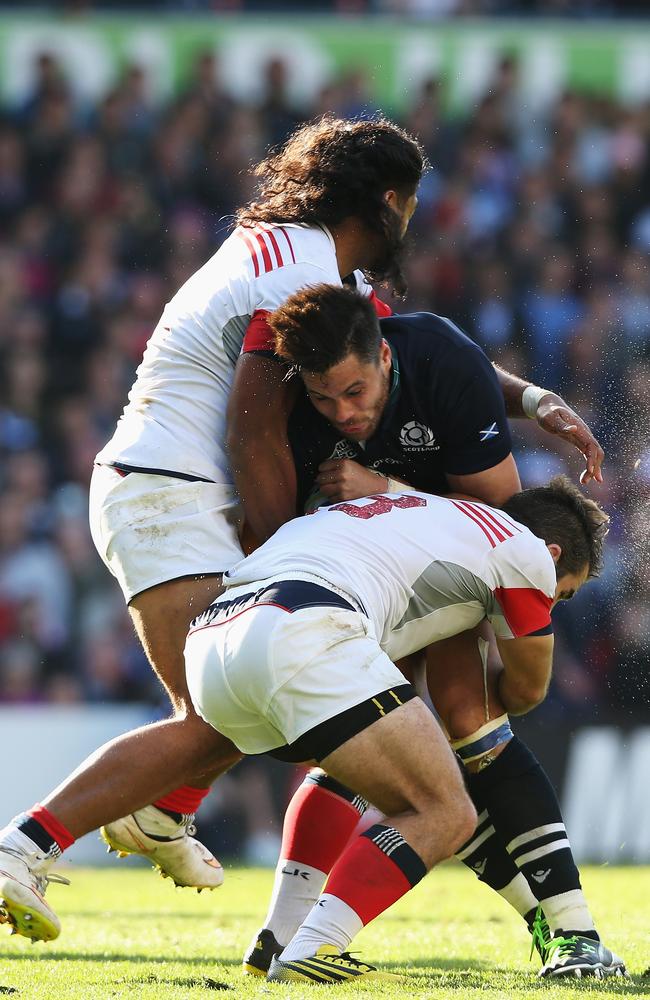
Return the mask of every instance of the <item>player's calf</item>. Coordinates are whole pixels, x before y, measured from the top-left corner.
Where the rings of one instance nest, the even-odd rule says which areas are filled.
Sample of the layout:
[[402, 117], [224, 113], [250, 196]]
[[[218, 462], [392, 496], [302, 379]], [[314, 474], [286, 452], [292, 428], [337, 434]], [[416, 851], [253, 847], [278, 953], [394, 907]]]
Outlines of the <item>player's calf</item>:
[[349, 841], [368, 806], [367, 801], [321, 771], [314, 770], [309, 773], [294, 794], [284, 817], [281, 853], [276, 869], [273, 892], [264, 924], [255, 934], [243, 958], [243, 974], [266, 976], [272, 960], [291, 939], [320, 894], [333, 865]]
[[[430, 867], [453, 852], [476, 824], [476, 815], [464, 790], [455, 760], [434, 718], [418, 698], [389, 713], [333, 751], [322, 762], [327, 771], [394, 817], [375, 825], [349, 844], [331, 871], [326, 888], [288, 946], [272, 964], [268, 979], [283, 979], [306, 959], [318, 962], [323, 946], [329, 946], [329, 953], [347, 962], [347, 945], [360, 930], [419, 882]], [[382, 767], [376, 766], [381, 747]], [[303, 970], [305, 980], [313, 969]], [[376, 971], [368, 965], [368, 973]]]

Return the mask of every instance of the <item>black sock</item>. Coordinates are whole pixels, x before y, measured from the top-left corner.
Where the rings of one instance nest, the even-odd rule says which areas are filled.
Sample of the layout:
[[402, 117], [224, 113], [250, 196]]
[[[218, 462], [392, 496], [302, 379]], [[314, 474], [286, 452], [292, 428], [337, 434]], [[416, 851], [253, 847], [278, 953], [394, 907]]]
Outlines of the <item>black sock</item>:
[[473, 798], [477, 797], [488, 811], [497, 834], [504, 843], [513, 862], [525, 877], [534, 895], [543, 904], [544, 899], [570, 891], [581, 889], [579, 874], [572, 855], [556, 794], [545, 772], [528, 748], [515, 736], [496, 760], [482, 771], [466, 777]]
[[498, 892], [507, 886], [518, 874], [519, 870], [495, 832], [490, 816], [480, 801], [473, 800], [479, 816], [477, 826], [472, 836], [456, 853], [456, 857], [483, 882]]
[[23, 813], [15, 818], [12, 822], [18, 830], [31, 839], [39, 848], [45, 856], [59, 857], [61, 853], [61, 849], [58, 843], [39, 821], [27, 813]]

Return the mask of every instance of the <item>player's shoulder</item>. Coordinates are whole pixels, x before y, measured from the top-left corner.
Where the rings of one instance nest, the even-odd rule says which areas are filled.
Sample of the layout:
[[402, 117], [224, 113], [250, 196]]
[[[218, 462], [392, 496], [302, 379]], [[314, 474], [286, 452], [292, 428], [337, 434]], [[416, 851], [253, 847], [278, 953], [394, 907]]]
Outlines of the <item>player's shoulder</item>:
[[460, 382], [484, 376], [490, 364], [482, 349], [449, 319], [426, 311], [417, 313], [396, 315], [380, 320], [381, 331], [397, 358], [402, 376], [419, 384], [428, 385], [447, 396]]
[[335, 246], [330, 233], [321, 226], [295, 223], [260, 223], [250, 226], [240, 226], [234, 231], [233, 236], [243, 242], [257, 261], [260, 275], [294, 265], [320, 266], [329, 271], [336, 262]]
[[503, 585], [507, 586], [512, 583], [513, 574], [519, 579], [524, 578], [529, 581], [531, 585], [549, 595], [554, 594], [556, 582], [555, 563], [544, 541], [526, 526], [516, 521], [503, 511], [496, 508], [489, 508], [490, 513], [486, 520], [494, 542], [490, 554], [493, 567]]
[[381, 332], [390, 342], [394, 337], [396, 345], [408, 344], [411, 349], [437, 354], [452, 353], [460, 350], [483, 353], [480, 347], [458, 325], [448, 318], [429, 312], [416, 312], [404, 314], [396, 314], [380, 320]]

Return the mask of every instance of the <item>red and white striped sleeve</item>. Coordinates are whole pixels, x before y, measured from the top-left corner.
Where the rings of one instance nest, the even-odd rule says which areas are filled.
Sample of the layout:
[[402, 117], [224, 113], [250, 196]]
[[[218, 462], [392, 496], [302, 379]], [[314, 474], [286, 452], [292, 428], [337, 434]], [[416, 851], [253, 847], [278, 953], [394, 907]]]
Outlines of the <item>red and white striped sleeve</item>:
[[[519, 525], [519, 530], [495, 545], [489, 557], [493, 597], [492, 612], [488, 615], [496, 635], [502, 638], [515, 638], [552, 633], [551, 612], [556, 586], [555, 564], [544, 542]], [[500, 512], [492, 511], [494, 517], [503, 532], [516, 524]]]
[[296, 233], [287, 227], [259, 224], [254, 227], [237, 227], [235, 234], [245, 246], [248, 252], [254, 280], [254, 299], [256, 307], [253, 312], [242, 345], [242, 352], [272, 353], [274, 348], [272, 335], [267, 320], [269, 314], [300, 289], [322, 283], [331, 283], [338, 280], [338, 275], [322, 264], [302, 260], [296, 242]]

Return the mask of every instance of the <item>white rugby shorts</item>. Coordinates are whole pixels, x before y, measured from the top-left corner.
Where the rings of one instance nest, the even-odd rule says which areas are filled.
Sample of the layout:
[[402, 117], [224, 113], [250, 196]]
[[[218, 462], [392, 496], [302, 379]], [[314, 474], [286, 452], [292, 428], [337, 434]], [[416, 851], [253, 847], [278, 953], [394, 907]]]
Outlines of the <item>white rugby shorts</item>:
[[[338, 607], [313, 606], [290, 612], [275, 604], [257, 604], [239, 612], [235, 606], [233, 616], [206, 624], [194, 623], [187, 637], [185, 652], [187, 680], [194, 706], [203, 719], [234, 742], [244, 754], [259, 754], [291, 744], [317, 726], [391, 688], [405, 685], [405, 678], [380, 647], [368, 618], [359, 612]], [[217, 608], [264, 586], [266, 582], [229, 589], [202, 617], [203, 621]]]
[[111, 466], [96, 465], [91, 478], [89, 501], [90, 530], [99, 555], [120, 585], [127, 603], [136, 595], [151, 587], [184, 576], [223, 573], [243, 557], [238, 534], [240, 508], [234, 487], [201, 481], [192, 482], [166, 476], [133, 472], [123, 476]]

